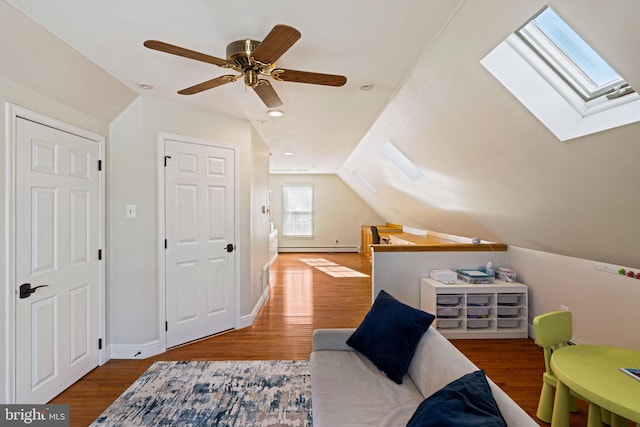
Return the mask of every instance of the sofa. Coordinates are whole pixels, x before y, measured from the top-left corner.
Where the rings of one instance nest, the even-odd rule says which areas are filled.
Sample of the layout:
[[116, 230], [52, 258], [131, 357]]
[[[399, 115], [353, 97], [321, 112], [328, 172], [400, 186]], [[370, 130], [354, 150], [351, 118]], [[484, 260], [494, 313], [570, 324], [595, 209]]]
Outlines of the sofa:
[[[366, 426], [406, 426], [419, 406], [425, 399], [466, 374], [479, 371], [477, 367], [433, 327], [428, 327], [418, 342], [406, 373], [399, 384], [393, 381], [364, 355], [346, 343], [356, 329], [318, 329], [313, 332], [313, 351], [310, 356], [313, 427]], [[491, 380], [487, 379], [491, 393], [507, 426], [516, 427], [539, 426], [534, 420]]]

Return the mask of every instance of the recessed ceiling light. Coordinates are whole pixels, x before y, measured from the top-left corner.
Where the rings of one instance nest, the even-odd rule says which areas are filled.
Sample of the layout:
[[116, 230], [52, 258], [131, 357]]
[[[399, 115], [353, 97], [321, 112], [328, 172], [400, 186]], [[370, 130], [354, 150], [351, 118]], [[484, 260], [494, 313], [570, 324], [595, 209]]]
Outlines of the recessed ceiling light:
[[154, 89], [154, 86], [150, 84], [142, 83], [137, 83], [137, 87], [144, 90], [150, 90]]
[[279, 110], [270, 110], [266, 113], [270, 116], [273, 117], [280, 117], [284, 116], [285, 113], [283, 111]]
[[295, 153], [291, 152], [284, 152], [283, 154], [286, 156], [291, 156]]
[[359, 85], [359, 88], [363, 91], [368, 91], [373, 89], [374, 87], [374, 83], [370, 82], [364, 82]]

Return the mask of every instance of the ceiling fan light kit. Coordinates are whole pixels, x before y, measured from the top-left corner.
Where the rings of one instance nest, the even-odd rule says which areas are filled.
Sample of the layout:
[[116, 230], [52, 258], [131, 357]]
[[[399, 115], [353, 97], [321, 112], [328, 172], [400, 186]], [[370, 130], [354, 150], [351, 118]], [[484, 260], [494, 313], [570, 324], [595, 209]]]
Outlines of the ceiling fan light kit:
[[272, 108], [280, 106], [282, 102], [269, 80], [259, 77], [266, 76], [278, 81], [303, 83], [339, 87], [346, 83], [346, 76], [275, 68], [275, 63], [301, 36], [300, 32], [292, 27], [284, 25], [276, 25], [269, 33], [262, 42], [248, 39], [231, 42], [226, 48], [226, 60], [156, 40], [148, 40], [143, 43], [145, 47], [171, 54], [212, 64], [223, 68], [232, 69], [241, 74], [233, 75], [224, 75], [178, 91], [181, 95], [191, 95], [229, 83], [234, 82], [243, 76], [245, 85], [252, 88], [268, 108]]

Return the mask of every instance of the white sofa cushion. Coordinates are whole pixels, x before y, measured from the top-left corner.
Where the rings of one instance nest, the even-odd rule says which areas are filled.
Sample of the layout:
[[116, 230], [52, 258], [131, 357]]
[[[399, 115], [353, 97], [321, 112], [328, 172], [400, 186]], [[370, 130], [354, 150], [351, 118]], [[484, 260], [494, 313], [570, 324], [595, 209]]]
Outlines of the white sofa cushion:
[[428, 397], [448, 384], [466, 374], [478, 369], [470, 360], [455, 348], [453, 344], [432, 327], [422, 336], [408, 370], [409, 375], [424, 396]]
[[409, 377], [405, 376], [401, 385], [392, 381], [365, 357], [354, 351], [314, 351], [311, 355], [310, 361], [312, 384], [312, 407], [314, 427], [405, 426], [409, 419], [424, 397]]

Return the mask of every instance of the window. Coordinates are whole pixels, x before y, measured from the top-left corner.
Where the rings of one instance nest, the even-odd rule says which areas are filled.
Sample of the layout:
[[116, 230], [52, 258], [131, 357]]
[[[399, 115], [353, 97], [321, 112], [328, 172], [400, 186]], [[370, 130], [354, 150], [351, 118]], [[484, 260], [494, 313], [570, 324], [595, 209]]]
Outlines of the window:
[[298, 237], [313, 237], [313, 186], [283, 186], [283, 217], [282, 221], [283, 227], [283, 236]]
[[546, 7], [515, 33], [537, 54], [579, 95], [586, 101], [592, 100], [604, 95], [622, 96], [634, 92], [623, 78], [566, 23], [549, 7]]
[[413, 181], [415, 181], [425, 176], [416, 165], [410, 160], [394, 145], [390, 141], [383, 144], [381, 149], [383, 154], [388, 158], [397, 166]]
[[560, 140], [564, 141], [640, 121], [640, 96], [565, 23], [551, 9], [547, 7], [509, 36], [480, 61], [482, 65]]

